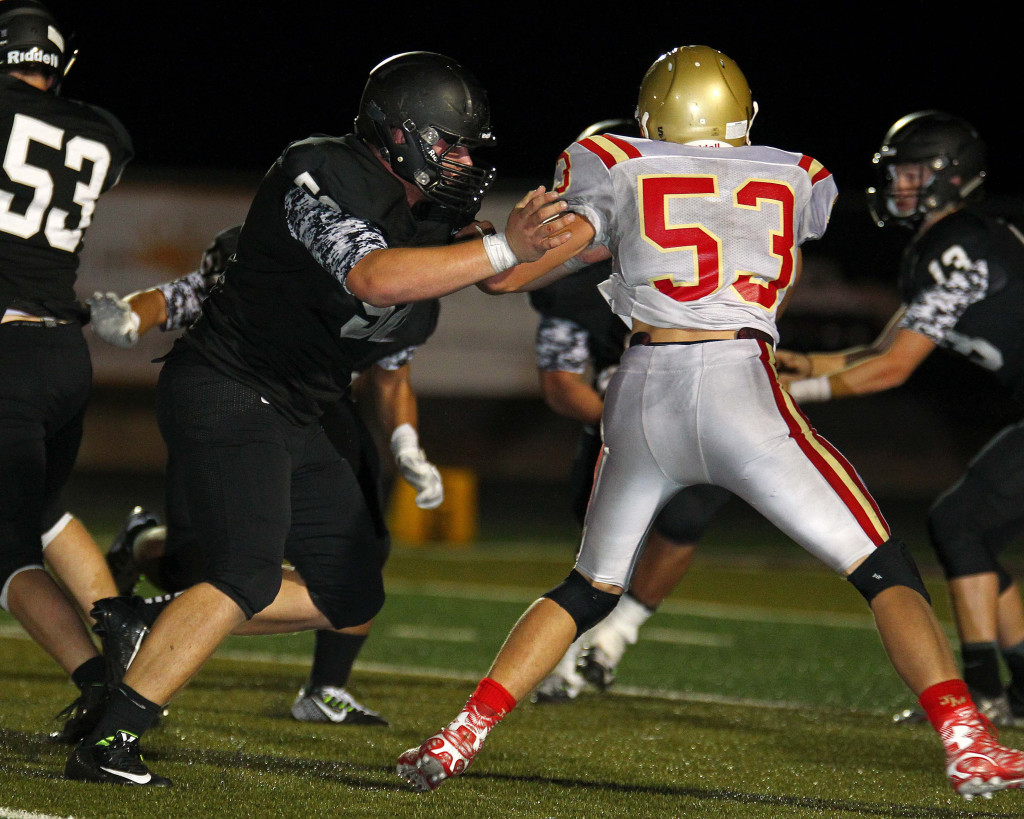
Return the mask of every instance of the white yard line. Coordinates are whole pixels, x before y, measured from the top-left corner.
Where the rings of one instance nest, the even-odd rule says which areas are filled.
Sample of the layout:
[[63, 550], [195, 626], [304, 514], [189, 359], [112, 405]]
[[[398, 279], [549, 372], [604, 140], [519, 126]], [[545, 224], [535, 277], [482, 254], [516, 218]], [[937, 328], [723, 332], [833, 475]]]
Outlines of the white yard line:
[[58, 817], [53, 815], [35, 812], [25, 811], [0, 806], [0, 819], [74, 819], [74, 816]]
[[[858, 615], [835, 612], [813, 612], [766, 607], [679, 600], [665, 600], [659, 608], [660, 612], [673, 614], [742, 621], [874, 630], [875, 626], [870, 613]], [[439, 581], [425, 583], [416, 581], [392, 580], [387, 583], [387, 593], [397, 595], [418, 595], [451, 599], [530, 603], [542, 593], [535, 588]]]
[[655, 642], [674, 645], [686, 645], [719, 648], [732, 648], [734, 644], [734, 638], [730, 635], [688, 630], [647, 627], [642, 629], [640, 633], [640, 640], [644, 642]]

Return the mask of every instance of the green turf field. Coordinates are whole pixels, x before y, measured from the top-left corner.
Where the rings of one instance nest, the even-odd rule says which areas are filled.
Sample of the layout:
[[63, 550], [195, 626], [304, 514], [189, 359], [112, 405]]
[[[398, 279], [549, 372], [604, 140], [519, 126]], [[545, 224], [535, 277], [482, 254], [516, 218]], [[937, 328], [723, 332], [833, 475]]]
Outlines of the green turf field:
[[[414, 794], [392, 773], [396, 756], [452, 719], [526, 604], [563, 577], [571, 563], [572, 541], [488, 539], [467, 549], [397, 547], [387, 568], [389, 597], [349, 685], [358, 697], [390, 718], [390, 728], [312, 726], [291, 720], [287, 711], [308, 667], [312, 635], [231, 639], [172, 705], [169, 716], [145, 737], [146, 758], [154, 770], [175, 780], [175, 789], [160, 791], [71, 783], [60, 778], [68, 749], [45, 741], [55, 715], [75, 694], [54, 665], [7, 618], [0, 621], [0, 817], [352, 817], [744, 817], [927, 817], [1024, 816], [1024, 792], [1007, 792], [990, 801], [964, 802], [945, 783], [940, 745], [929, 727], [892, 725], [890, 713], [911, 703], [883, 655], [866, 608], [855, 591], [768, 529], [738, 526], [735, 518], [715, 524], [689, 577], [643, 630], [640, 643], [625, 657], [612, 695], [588, 694], [569, 706], [521, 705], [495, 730], [471, 771], [432, 794]], [[939, 614], [948, 623], [943, 585], [923, 558]], [[1004, 730], [1008, 744], [1024, 744], [1024, 730]]]

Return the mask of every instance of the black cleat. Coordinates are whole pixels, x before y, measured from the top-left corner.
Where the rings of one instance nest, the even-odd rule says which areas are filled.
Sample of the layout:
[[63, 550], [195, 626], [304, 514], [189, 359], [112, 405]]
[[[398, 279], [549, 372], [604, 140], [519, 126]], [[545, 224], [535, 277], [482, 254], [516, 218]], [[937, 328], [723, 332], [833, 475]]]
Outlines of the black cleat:
[[142, 759], [138, 736], [120, 730], [115, 736], [108, 737], [94, 744], [88, 745], [78, 744], [67, 761], [64, 774], [67, 779], [90, 782], [144, 786], [169, 787], [173, 784], [170, 779], [151, 773]]
[[107, 563], [120, 595], [131, 595], [140, 578], [140, 570], [135, 560], [133, 551], [136, 538], [145, 530], [161, 524], [157, 517], [140, 506], [136, 506], [127, 517], [124, 526], [111, 545], [106, 556]]
[[595, 646], [587, 646], [581, 652], [577, 667], [578, 671], [586, 681], [602, 692], [609, 690], [614, 683], [616, 670], [615, 665], [602, 649]]
[[101, 639], [106, 667], [108, 688], [112, 690], [119, 684], [142, 644], [143, 640], [149, 631], [139, 612], [143, 600], [138, 596], [106, 598], [96, 601], [90, 614], [96, 622], [92, 629]]
[[76, 700], [58, 714], [57, 719], [67, 718], [62, 729], [48, 734], [51, 741], [73, 745], [79, 742], [95, 728], [105, 708], [108, 697], [108, 689], [104, 683], [87, 685]]

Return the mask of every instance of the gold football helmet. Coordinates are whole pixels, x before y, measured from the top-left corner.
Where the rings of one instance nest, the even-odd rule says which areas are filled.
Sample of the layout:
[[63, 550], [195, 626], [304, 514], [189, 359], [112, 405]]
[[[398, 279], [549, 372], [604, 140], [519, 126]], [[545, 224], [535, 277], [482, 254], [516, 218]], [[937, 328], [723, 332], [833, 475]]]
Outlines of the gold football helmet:
[[658, 58], [648, 70], [641, 85], [636, 113], [637, 121], [645, 138], [678, 143], [711, 146], [725, 144], [736, 146], [749, 144], [749, 133], [757, 108], [746, 80], [738, 65], [728, 56], [707, 46], [692, 45], [676, 48]]

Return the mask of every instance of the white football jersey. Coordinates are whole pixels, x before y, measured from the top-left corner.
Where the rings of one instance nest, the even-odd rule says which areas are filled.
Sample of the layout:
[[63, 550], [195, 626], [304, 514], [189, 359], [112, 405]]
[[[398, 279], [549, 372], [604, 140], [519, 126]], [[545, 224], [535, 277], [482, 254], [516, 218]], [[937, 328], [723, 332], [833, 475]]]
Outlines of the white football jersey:
[[796, 273], [797, 248], [805, 241], [824, 234], [837, 192], [833, 177], [820, 163], [810, 157], [765, 146], [708, 148], [606, 134], [575, 142], [559, 157], [553, 186], [575, 211], [588, 219], [596, 231], [595, 244], [605, 244], [613, 254], [613, 275], [599, 287], [614, 311], [630, 324], [632, 318], [656, 326], [718, 330], [751, 327], [767, 331], [777, 340], [776, 313]]

